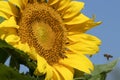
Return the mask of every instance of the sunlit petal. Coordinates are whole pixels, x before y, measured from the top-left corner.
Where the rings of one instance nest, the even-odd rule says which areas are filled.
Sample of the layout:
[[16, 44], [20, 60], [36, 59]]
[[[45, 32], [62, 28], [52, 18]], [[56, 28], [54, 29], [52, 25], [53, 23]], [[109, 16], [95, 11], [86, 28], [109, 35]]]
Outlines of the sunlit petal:
[[6, 13], [14, 16], [18, 16], [18, 10], [16, 6], [11, 3], [7, 1], [0, 1], [0, 11], [2, 11]]
[[65, 65], [70, 66], [81, 71], [85, 72], [89, 74], [91, 73], [91, 69], [92, 71], [94, 67], [93, 66], [93, 65], [87, 57], [85, 57], [85, 55], [69, 54], [67, 54], [67, 58], [63, 59], [60, 60], [60, 63]]

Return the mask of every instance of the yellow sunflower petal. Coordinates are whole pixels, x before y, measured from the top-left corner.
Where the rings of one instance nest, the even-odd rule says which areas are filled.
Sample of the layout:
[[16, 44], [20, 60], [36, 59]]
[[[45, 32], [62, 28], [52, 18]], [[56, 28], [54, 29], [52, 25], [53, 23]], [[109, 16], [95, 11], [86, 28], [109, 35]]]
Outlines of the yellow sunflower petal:
[[66, 19], [64, 20], [64, 24], [69, 25], [81, 24], [82, 23], [89, 20], [89, 18], [81, 13], [81, 14], [75, 16], [71, 19]]
[[[23, 51], [27, 53], [30, 52], [30, 48], [27, 43], [22, 44], [21, 42], [18, 42], [18, 44], [14, 45], [14, 47]], [[34, 53], [34, 55], [35, 55], [35, 54]], [[30, 55], [30, 57], [31, 57], [31, 56]]]
[[0, 16], [6, 19], [10, 18], [10, 15], [7, 14], [1, 11], [0, 12]]
[[51, 80], [53, 76], [53, 71], [52, 67], [48, 65], [46, 71], [46, 75], [45, 80]]
[[85, 43], [81, 42], [68, 46], [67, 47], [67, 48], [75, 53], [80, 54], [87, 54], [91, 55], [97, 53], [99, 51], [99, 47], [92, 42]]
[[[80, 12], [83, 8], [84, 7], [84, 3], [82, 2], [75, 1], [71, 1], [71, 2], [68, 7], [69, 8], [65, 10], [63, 17], [63, 19], [68, 19], [69, 20], [73, 17], [79, 13], [80, 13]], [[81, 17], [80, 15], [79, 19]], [[77, 15], [77, 17], [78, 17], [78, 16]], [[83, 17], [83, 19], [84, 19], [84, 18]]]
[[84, 42], [89, 41], [96, 44], [96, 45], [100, 45], [101, 44], [101, 40], [94, 36], [89, 34], [83, 33], [79, 34], [76, 34], [68, 36], [66, 37], [69, 39], [74, 42]]
[[5, 34], [6, 36], [4, 29], [0, 28], [0, 39], [4, 40], [5, 38]]
[[98, 52], [99, 50], [99, 46], [101, 43], [101, 41], [97, 38], [94, 36], [87, 34], [77, 34], [75, 35], [67, 36], [68, 38], [69, 39], [74, 42], [76, 43], [66, 46], [66, 47], [72, 51], [79, 54], [94, 54]]
[[5, 27], [6, 27], [19, 28], [19, 27], [16, 22], [15, 18], [13, 16], [11, 17], [7, 20], [5, 20], [0, 24], [0, 28]]
[[38, 55], [40, 54], [37, 54], [37, 67], [35, 71], [35, 74], [40, 75], [41, 74], [45, 74], [47, 69], [48, 64], [47, 63], [45, 59], [42, 57]]
[[31, 59], [36, 60], [37, 60], [37, 53], [34, 47], [31, 47], [28, 53], [28, 55], [29, 55]]
[[62, 65], [61, 65], [57, 64], [59, 65], [54, 65], [54, 67], [64, 79], [65, 80], [73, 80], [73, 73], [71, 72], [71, 68], [66, 67]]
[[5, 36], [5, 31], [4, 33], [3, 29], [0, 28], [0, 39], [2, 39], [3, 40]]
[[19, 37], [13, 34], [8, 36], [5, 38], [5, 41], [9, 43], [17, 42], [21, 39]]
[[[60, 0], [59, 3], [57, 3], [58, 8], [57, 9], [58, 13], [59, 12], [63, 11], [62, 12], [65, 10], [66, 10], [67, 7], [71, 0]], [[60, 14], [61, 14], [62, 13], [60, 13]]]
[[70, 54], [66, 54], [67, 58], [62, 59], [61, 58], [60, 63], [74, 68], [87, 73], [90, 74], [91, 73], [91, 69], [92, 71], [94, 67], [93, 66], [93, 65], [88, 58], [84, 55]]
[[[14, 4], [21, 9], [25, 8], [24, 7], [24, 4], [22, 2], [23, 0], [7, 0], [10, 2], [13, 4]], [[27, 0], [24, 0], [25, 1]]]
[[53, 5], [57, 3], [58, 2], [60, 1], [58, 0], [48, 0], [48, 4], [51, 5]]
[[91, 29], [92, 28], [101, 24], [102, 22], [101, 21], [97, 22], [94, 22], [94, 19], [90, 19], [82, 23], [73, 25], [66, 25], [66, 29], [67, 28], [69, 32], [86, 32], [86, 31]]
[[0, 34], [0, 39], [4, 40], [5, 34]]
[[0, 1], [0, 11], [2, 11], [6, 13], [11, 15], [16, 16], [18, 15], [18, 11], [17, 7], [10, 3], [11, 2], [5, 1]]
[[26, 6], [28, 2], [28, 0], [22, 0], [23, 5]]
[[15, 34], [16, 36], [16, 29], [12, 28], [0, 28], [0, 36], [2, 40], [6, 40], [5, 39], [7, 36]]
[[54, 75], [52, 79], [55, 80], [64, 80], [62, 79], [61, 78], [61, 77], [57, 71], [53, 68], [53, 75]]
[[16, 29], [14, 28], [6, 27], [4, 28], [0, 28], [0, 35], [4, 35], [5, 36], [1, 38], [4, 40], [7, 36], [15, 34], [14, 35], [18, 34], [16, 33]]

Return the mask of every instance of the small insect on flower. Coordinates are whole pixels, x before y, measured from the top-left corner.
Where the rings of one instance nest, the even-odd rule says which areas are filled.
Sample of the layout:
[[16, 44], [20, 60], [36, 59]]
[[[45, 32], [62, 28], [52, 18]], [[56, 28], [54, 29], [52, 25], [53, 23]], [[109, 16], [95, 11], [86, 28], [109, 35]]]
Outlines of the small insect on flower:
[[104, 54], [104, 57], [108, 58], [106, 59], [109, 60], [111, 58], [113, 58], [113, 56], [109, 54]]

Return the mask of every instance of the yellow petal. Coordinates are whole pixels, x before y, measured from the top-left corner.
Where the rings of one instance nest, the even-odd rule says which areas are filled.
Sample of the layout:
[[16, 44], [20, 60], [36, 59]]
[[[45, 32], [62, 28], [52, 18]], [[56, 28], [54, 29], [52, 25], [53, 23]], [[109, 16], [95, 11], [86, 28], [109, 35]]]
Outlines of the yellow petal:
[[83, 43], [84, 40], [91, 41], [94, 43], [97, 43], [95, 44], [100, 45], [101, 44], [101, 40], [94, 36], [89, 34], [83, 33], [79, 34], [76, 34], [67, 36], [67, 38], [68, 38], [72, 41], [77, 42], [81, 42], [82, 41]]
[[18, 10], [16, 6], [11, 3], [7, 1], [0, 1], [0, 11], [2, 11], [6, 13], [11, 15], [16, 16], [18, 15]]
[[10, 18], [10, 15], [7, 14], [1, 11], [0, 12], [0, 16], [6, 19]]
[[73, 80], [73, 74], [71, 70], [71, 68], [66, 67], [62, 65], [61, 65], [57, 64], [59, 65], [54, 65], [54, 67], [64, 79], [65, 80]]
[[102, 22], [101, 21], [97, 22], [94, 22], [94, 19], [90, 19], [82, 23], [73, 25], [66, 25], [66, 29], [67, 28], [69, 32], [86, 32], [86, 31], [91, 29], [92, 28], [101, 24]]
[[26, 4], [27, 6], [28, 0], [21, 0], [25, 8]]
[[[24, 7], [23, 3], [22, 2], [23, 0], [7, 0], [10, 2], [15, 5], [21, 9], [25, 8]], [[24, 0], [25, 1], [27, 0]]]
[[36, 60], [37, 60], [37, 53], [34, 47], [30, 47], [30, 49], [28, 53], [27, 53], [30, 57], [31, 59]]
[[82, 23], [89, 20], [90, 19], [86, 16], [82, 14], [78, 14], [80, 15], [77, 15], [74, 17], [70, 19], [66, 19], [64, 20], [64, 24], [69, 25], [81, 24]]
[[71, 35], [66, 37], [75, 43], [73, 44], [65, 46], [72, 51], [79, 54], [94, 54], [98, 52], [99, 50], [99, 46], [101, 43], [101, 42], [97, 37], [87, 34], [74, 34], [76, 35]]
[[70, 1], [72, 2], [68, 5], [68, 9], [66, 9], [64, 15], [63, 14], [63, 19], [68, 19], [73, 17], [77, 14], [80, 13], [80, 12], [83, 8], [84, 7], [84, 3], [82, 2], [74, 1]]
[[53, 68], [53, 78], [51, 79], [56, 80], [64, 80], [62, 78], [57, 71]]
[[53, 5], [57, 3], [58, 2], [60, 1], [58, 0], [48, 0], [48, 4], [51, 5]]
[[94, 69], [92, 68], [94, 68], [92, 63], [91, 62], [87, 57], [83, 55], [71, 54], [66, 54], [67, 58], [62, 59], [61, 58], [60, 63], [74, 68], [87, 73], [89, 74], [92, 72], [90, 71]]
[[19, 27], [16, 22], [15, 18], [13, 16], [11, 17], [7, 20], [5, 20], [0, 24], [0, 28], [4, 27], [8, 27], [19, 28]]
[[37, 54], [37, 67], [35, 71], [35, 74], [40, 75], [41, 74], [45, 74], [47, 69], [48, 64], [47, 63], [45, 59], [42, 57], [38, 55], [40, 54]]
[[5, 36], [5, 34], [0, 34], [0, 39], [4, 40]]
[[54, 75], [53, 76], [53, 71], [52, 67], [48, 65], [46, 71], [46, 75], [45, 80], [51, 80]]
[[4, 27], [6, 28], [0, 28], [0, 35], [2, 40], [5, 40], [6, 37], [10, 35], [14, 35], [12, 34], [16, 35], [17, 33], [16, 34], [16, 30], [17, 29], [13, 28], [8, 27], [10, 28]]
[[[17, 43], [19, 44], [15, 44], [14, 47], [23, 51], [27, 53], [30, 52], [30, 48], [27, 43], [24, 43], [24, 44], [20, 42]], [[34, 55], [35, 55], [35, 54], [34, 53]], [[30, 57], [31, 57], [31, 56], [30, 55]]]
[[[57, 11], [60, 12], [62, 11], [63, 13], [66, 9], [71, 0], [60, 0], [58, 4], [57, 2], [57, 8], [58, 6]], [[62, 14], [61, 12], [60, 14]]]
[[6, 42], [11, 43], [15, 42], [15, 43], [19, 41], [21, 39], [19, 37], [13, 34], [8, 36], [5, 38], [5, 40]]
[[67, 46], [67, 48], [75, 53], [80, 54], [87, 54], [91, 55], [97, 53], [99, 51], [99, 47], [93, 43], [91, 41], [91, 45], [90, 43], [85, 43], [81, 42], [80, 44], [80, 42], [69, 46]]

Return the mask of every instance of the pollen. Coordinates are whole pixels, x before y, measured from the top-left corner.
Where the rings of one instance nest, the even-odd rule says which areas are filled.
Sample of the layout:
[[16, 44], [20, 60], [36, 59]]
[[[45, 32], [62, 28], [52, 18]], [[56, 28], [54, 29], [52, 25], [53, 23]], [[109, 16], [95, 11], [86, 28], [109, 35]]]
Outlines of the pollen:
[[52, 8], [45, 3], [41, 3], [36, 2], [32, 3], [29, 3], [23, 11], [20, 16], [18, 23], [20, 27], [18, 30], [18, 34], [20, 37], [22, 43], [29, 43], [27, 44], [31, 47], [34, 47], [36, 51], [40, 56], [44, 57], [49, 64], [53, 64], [58, 62], [60, 58], [66, 58], [64, 51], [65, 50], [66, 38], [65, 28], [62, 22], [62, 20], [59, 14]]

